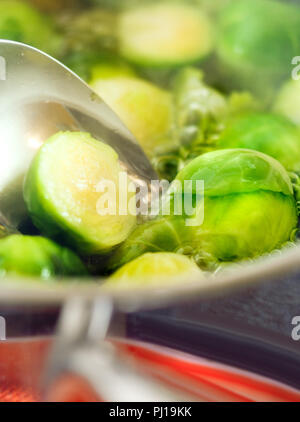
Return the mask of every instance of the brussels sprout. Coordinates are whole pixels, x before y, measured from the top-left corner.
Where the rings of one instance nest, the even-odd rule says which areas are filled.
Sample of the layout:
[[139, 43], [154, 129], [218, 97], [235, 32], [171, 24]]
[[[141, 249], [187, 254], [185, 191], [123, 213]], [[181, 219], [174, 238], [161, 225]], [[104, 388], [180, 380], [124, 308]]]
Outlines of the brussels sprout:
[[182, 249], [186, 235], [186, 230], [184, 220], [178, 216], [169, 216], [164, 218], [162, 217], [137, 226], [133, 232], [129, 237], [113, 254], [107, 265], [107, 271], [113, 270], [131, 261], [145, 253], [152, 252], [176, 252]]
[[2, 0], [0, 3], [0, 38], [22, 42], [33, 46], [51, 54], [57, 54], [60, 44], [60, 38], [54, 31], [52, 23], [34, 8], [22, 1], [14, 0]]
[[162, 252], [160, 253], [147, 253], [126, 264], [112, 275], [106, 284], [118, 287], [121, 286], [129, 287], [134, 285], [141, 286], [165, 283], [172, 283], [181, 277], [185, 276], [187, 278], [196, 277], [203, 278], [203, 274], [194, 261], [183, 255], [172, 253]]
[[83, 276], [87, 275], [87, 271], [79, 258], [71, 250], [64, 248], [45, 238], [37, 236], [11, 235], [0, 240], [0, 276], [11, 275], [34, 276], [38, 276], [46, 279], [57, 276]]
[[130, 61], [142, 66], [149, 67], [172, 67], [195, 62], [201, 60], [211, 52], [213, 45], [213, 30], [209, 19], [200, 8], [177, 2], [164, 1], [156, 4], [142, 5], [128, 10], [122, 13], [120, 17], [119, 27], [120, 49], [123, 56]]
[[[192, 218], [197, 217], [201, 208], [205, 210], [203, 224], [189, 225], [186, 214], [163, 216], [138, 227], [128, 239], [116, 252], [108, 266], [113, 269], [147, 252], [170, 251], [193, 255], [204, 266], [214, 262], [232, 261], [255, 257], [278, 248], [293, 238], [297, 223], [297, 209], [291, 182], [286, 171], [279, 162], [261, 152], [239, 149], [211, 151], [193, 160], [177, 175], [176, 184], [171, 191], [171, 202], [191, 197], [194, 201], [194, 214]], [[194, 185], [196, 181], [204, 181], [204, 200], [197, 192]], [[184, 187], [184, 181], [193, 181], [193, 188], [183, 189], [183, 196], [177, 184]], [[174, 212], [174, 207], [170, 209]]]
[[[119, 201], [124, 199], [130, 201], [134, 194], [120, 190], [119, 175], [122, 170], [119, 162], [117, 153], [109, 146], [93, 138], [87, 133], [75, 132], [60, 132], [46, 141], [35, 157], [27, 175], [24, 188], [24, 198], [33, 221], [42, 233], [74, 248], [83, 255], [97, 254], [106, 252], [126, 239], [136, 223], [136, 216], [129, 212], [122, 216], [119, 212]], [[112, 184], [114, 189], [109, 189]]]
[[70, 69], [80, 77], [87, 82], [91, 79], [91, 69], [96, 66], [100, 63], [105, 59], [106, 61], [106, 55], [99, 54], [99, 52], [91, 50], [92, 51], [86, 50], [82, 51], [72, 51], [64, 55], [62, 62]]
[[134, 71], [129, 65], [125, 63], [120, 61], [113, 60], [107, 61], [99, 63], [91, 68], [91, 74], [90, 85], [96, 85], [99, 80], [115, 78], [122, 77], [132, 77], [132, 78], [136, 77], [136, 73]]
[[144, 80], [138, 78], [127, 76], [121, 76], [117, 77], [93, 79], [91, 86], [95, 91], [116, 113], [133, 134], [139, 142], [141, 146], [149, 157], [162, 150], [169, 149], [173, 144], [168, 136], [172, 123], [172, 102], [171, 95], [167, 92]]
[[300, 80], [292, 80], [285, 83], [280, 90], [275, 101], [273, 108], [275, 112], [284, 115], [297, 125], [300, 126]]
[[188, 67], [178, 73], [173, 82], [173, 87], [175, 127], [171, 135], [177, 140], [173, 144], [178, 147], [171, 154], [170, 151], [156, 156], [153, 162], [155, 168], [158, 173], [163, 179], [174, 180], [178, 171], [182, 169], [184, 164], [203, 153], [217, 149], [217, 142], [226, 122], [242, 112], [250, 112], [258, 110], [260, 106], [256, 99], [248, 92], [234, 92], [227, 98], [219, 92], [205, 83], [203, 79], [203, 73], [198, 68]]
[[203, 73], [199, 70], [195, 68], [185, 68], [176, 77], [174, 83], [174, 94], [176, 121], [177, 128], [181, 145], [185, 145], [193, 143], [201, 144], [203, 149], [208, 148], [213, 137], [214, 133], [218, 132], [218, 124], [225, 116], [227, 112], [227, 102], [223, 95], [214, 89], [205, 84], [203, 80]]
[[64, 56], [63, 63], [84, 80], [91, 84], [95, 83], [99, 78], [103, 79], [121, 76], [135, 76], [135, 73], [130, 66], [123, 61], [109, 53], [102, 51], [84, 50], [86, 51], [74, 51]]
[[275, 0], [232, 0], [220, 16], [220, 31], [218, 43], [218, 53], [223, 62], [234, 73], [230, 74], [231, 81], [251, 84], [252, 89], [266, 91], [273, 81], [277, 81], [277, 77], [290, 73], [290, 67], [291, 59], [299, 53], [300, 47], [300, 8], [291, 4], [285, 4]]
[[70, 56], [74, 63], [77, 56], [78, 60], [77, 66], [79, 64], [80, 56], [84, 59], [89, 61], [94, 56], [93, 63], [97, 63], [97, 57], [101, 59], [102, 54], [111, 54], [115, 55], [117, 48], [116, 18], [115, 14], [105, 10], [97, 8], [90, 8], [77, 14], [71, 13], [63, 15], [58, 22], [61, 28], [64, 33], [63, 48], [66, 57], [64, 61], [70, 61]]
[[251, 113], [244, 114], [234, 119], [230, 122], [222, 133], [217, 144], [218, 148], [243, 148], [256, 150], [262, 152], [271, 156], [278, 160], [288, 171], [300, 171], [300, 133], [297, 127], [291, 122], [283, 116], [267, 113]]

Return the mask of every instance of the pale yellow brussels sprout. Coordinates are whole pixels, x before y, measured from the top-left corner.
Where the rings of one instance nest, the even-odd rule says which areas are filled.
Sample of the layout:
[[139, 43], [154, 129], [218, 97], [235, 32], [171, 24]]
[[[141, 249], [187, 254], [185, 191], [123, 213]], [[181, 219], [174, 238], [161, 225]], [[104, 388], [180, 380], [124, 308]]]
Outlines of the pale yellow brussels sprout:
[[140, 66], [156, 68], [170, 68], [196, 62], [206, 57], [212, 50], [214, 43], [214, 39], [213, 28], [209, 18], [201, 8], [184, 2], [162, 1], [153, 4], [143, 5], [128, 9], [120, 15], [119, 32], [121, 54], [128, 60]]
[[[26, 178], [24, 188], [24, 198], [30, 215], [35, 225], [45, 235], [71, 247], [82, 255], [98, 255], [108, 252], [127, 238], [136, 223], [136, 214], [128, 212], [125, 216], [119, 212], [120, 197], [129, 202], [134, 194], [121, 189], [119, 175], [123, 172], [116, 151], [108, 145], [93, 138], [90, 134], [82, 132], [59, 132], [45, 142], [35, 157]], [[113, 190], [109, 190], [109, 186], [113, 186]]]
[[152, 158], [155, 153], [161, 152], [167, 150], [171, 147], [170, 137], [168, 135], [171, 129], [172, 121], [172, 99], [170, 94], [149, 82], [133, 76], [128, 75], [128, 69], [122, 74], [113, 73], [112, 77], [108, 78], [107, 75], [108, 68], [104, 71], [99, 68], [93, 72], [96, 76], [91, 82], [91, 86], [95, 91], [112, 109], [119, 117], [136, 138], [147, 155]]
[[184, 277], [187, 279], [203, 279], [204, 274], [192, 259], [180, 254], [164, 252], [158, 252], [156, 253], [146, 253], [123, 266], [111, 276], [107, 284], [107, 285], [118, 286], [136, 286], [160, 285], [165, 283], [170, 284], [180, 280], [181, 282]]
[[300, 126], [300, 80], [290, 80], [283, 85], [279, 92], [274, 104], [274, 111], [283, 115], [287, 117], [296, 124]]
[[122, 61], [105, 60], [92, 66], [90, 70], [91, 77], [90, 82], [91, 85], [98, 84], [99, 80], [116, 78], [119, 77], [133, 77], [133, 78], [137, 76], [135, 72], [132, 67]]

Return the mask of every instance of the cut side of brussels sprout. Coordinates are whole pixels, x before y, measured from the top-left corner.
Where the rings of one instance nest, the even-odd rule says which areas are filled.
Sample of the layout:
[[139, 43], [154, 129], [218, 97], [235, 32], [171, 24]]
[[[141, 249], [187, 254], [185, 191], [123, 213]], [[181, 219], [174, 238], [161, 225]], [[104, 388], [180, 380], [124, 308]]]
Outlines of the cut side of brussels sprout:
[[91, 84], [99, 79], [105, 79], [124, 76], [135, 77], [136, 75], [135, 71], [125, 62], [119, 58], [114, 56], [111, 52], [99, 51], [99, 49], [92, 50], [90, 49], [85, 49], [85, 50], [66, 52], [63, 58], [63, 63], [79, 76], [87, 82]]
[[35, 225], [40, 229], [42, 233], [74, 248], [83, 255], [96, 254], [106, 252], [126, 239], [136, 223], [136, 216], [129, 212], [125, 215], [119, 215], [119, 199], [125, 194], [124, 200], [131, 200], [133, 193], [119, 191], [119, 175], [122, 170], [119, 162], [117, 153], [109, 146], [93, 138], [88, 133], [74, 132], [60, 132], [48, 140], [41, 148], [33, 161], [25, 181], [24, 196], [29, 212]]
[[265, 113], [253, 113], [240, 116], [228, 123], [227, 128], [223, 131], [217, 144], [219, 148], [243, 148], [256, 150], [267, 154], [276, 159], [289, 171], [300, 171], [300, 131], [295, 125], [283, 116]]
[[168, 67], [177, 66], [198, 61], [202, 59], [211, 52], [213, 45], [213, 33], [211, 24], [209, 19], [199, 8], [181, 3], [167, 1], [169, 2], [159, 2], [159, 4], [146, 5], [126, 11], [121, 14], [119, 25], [119, 33], [121, 54], [127, 59], [139, 65], [147, 67]]
[[130, 77], [115, 77], [113, 78], [103, 78], [95, 79], [91, 85], [97, 94], [111, 107], [137, 139], [143, 149], [150, 158], [156, 152], [167, 149], [173, 146], [168, 137], [172, 122], [172, 101], [169, 93], [142, 79]]
[[144, 286], [158, 284], [172, 284], [178, 279], [184, 277], [188, 279], [199, 277], [199, 279], [204, 277], [201, 271], [194, 261], [185, 256], [179, 254], [163, 252], [159, 253], [147, 253], [128, 263], [121, 268], [112, 275], [106, 285], [109, 285], [119, 287]]
[[283, 115], [288, 118], [298, 126], [300, 126], [300, 80], [292, 80], [285, 83], [280, 90], [278, 94], [273, 108], [276, 113]]
[[14, 0], [2, 0], [0, 3], [0, 38], [16, 41], [31, 45], [48, 53], [55, 55], [59, 47], [60, 41], [59, 37], [54, 31], [52, 23], [46, 17], [41, 14], [34, 8], [22, 1]]
[[[162, 251], [177, 252], [193, 256], [199, 264], [206, 268], [211, 264], [226, 261], [234, 261], [256, 257], [268, 253], [293, 239], [297, 227], [298, 213], [292, 185], [288, 174], [282, 165], [271, 157], [256, 151], [241, 149], [211, 151], [193, 160], [178, 174], [176, 179], [183, 187], [183, 192], [176, 183], [171, 191], [171, 202], [191, 197], [194, 203], [194, 214], [188, 218], [193, 218], [199, 215], [199, 210], [204, 209], [204, 219], [199, 224], [189, 225], [185, 214], [160, 217], [137, 228], [127, 240], [114, 254], [109, 263], [109, 268], [114, 269], [145, 253]], [[204, 181], [204, 198], [195, 189], [196, 183], [190, 184], [188, 188], [184, 188], [185, 181]]]
[[116, 78], [121, 77], [136, 77], [136, 74], [132, 68], [128, 65], [122, 62], [117, 63], [106, 61], [107, 62], [100, 63], [96, 65], [91, 68], [91, 76], [90, 85], [98, 84], [99, 80]]
[[85, 276], [88, 274], [86, 269], [81, 261], [74, 252], [66, 248], [60, 246], [48, 239], [38, 236], [10, 235], [5, 238], [0, 240], [0, 276], [12, 275], [31, 276], [40, 277], [44, 279], [61, 276]]

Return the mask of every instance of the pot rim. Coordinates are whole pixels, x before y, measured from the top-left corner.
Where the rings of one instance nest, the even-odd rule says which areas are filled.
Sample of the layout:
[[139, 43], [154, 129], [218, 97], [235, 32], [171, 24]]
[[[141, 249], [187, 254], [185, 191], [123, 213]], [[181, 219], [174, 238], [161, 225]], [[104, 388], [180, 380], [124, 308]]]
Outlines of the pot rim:
[[2, 280], [0, 290], [0, 304], [11, 305], [30, 305], [34, 306], [59, 305], [65, 301], [74, 297], [94, 300], [105, 295], [112, 301], [118, 310], [130, 312], [146, 309], [151, 309], [174, 304], [189, 300], [190, 301], [208, 297], [223, 296], [242, 289], [246, 289], [267, 280], [275, 279], [297, 272], [300, 268], [300, 244], [283, 250], [277, 251], [266, 257], [261, 257], [253, 261], [230, 266], [223, 271], [201, 280], [195, 277], [188, 280], [184, 277], [174, 278], [174, 284], [164, 284], [163, 280], [155, 280], [155, 285], [151, 286], [131, 287], [114, 287], [105, 285], [106, 278], [100, 278], [91, 284], [90, 279], [84, 280], [73, 279], [68, 284], [59, 279], [53, 284], [47, 280], [43, 285], [39, 279], [16, 277], [6, 277]]

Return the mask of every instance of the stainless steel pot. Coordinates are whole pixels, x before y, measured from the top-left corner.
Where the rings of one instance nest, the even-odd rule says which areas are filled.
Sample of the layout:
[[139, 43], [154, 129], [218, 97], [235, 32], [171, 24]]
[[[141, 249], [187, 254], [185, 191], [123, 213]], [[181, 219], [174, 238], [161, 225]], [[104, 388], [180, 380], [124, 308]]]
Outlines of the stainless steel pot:
[[[179, 310], [181, 304], [189, 303], [190, 308], [209, 302], [219, 306], [231, 297], [246, 298], [249, 290], [257, 297], [266, 284], [282, 292], [282, 304], [272, 300], [272, 293], [270, 297], [271, 308], [267, 308], [266, 302], [262, 302], [260, 308], [262, 314], [266, 308], [266, 320], [276, 320], [276, 312], [272, 313], [272, 309], [283, 304], [295, 310], [298, 303], [300, 313], [300, 291], [295, 288], [291, 291], [292, 298], [286, 300], [283, 289], [290, 287], [283, 282], [290, 276], [300, 274], [300, 244], [251, 262], [233, 266], [205, 280], [183, 278], [166, 287], [157, 283], [153, 287], [115, 288], [106, 286], [104, 278], [92, 281], [88, 278], [85, 283], [67, 283], [43, 284], [34, 279], [8, 278], [1, 280], [0, 293], [0, 306], [10, 307], [64, 307], [57, 338], [49, 364], [44, 385], [47, 397], [51, 397], [51, 386], [60, 375], [68, 372], [87, 379], [98, 391], [99, 396], [107, 398], [113, 397], [103, 390], [111, 377], [121, 385], [125, 380], [134, 384], [140, 383], [141, 389], [139, 399], [144, 400], [148, 397], [155, 399], [156, 395], [157, 383], [150, 379], [148, 384], [138, 370], [130, 365], [121, 368], [122, 378], [116, 370], [117, 359], [108, 353], [108, 347], [103, 343], [109, 329], [112, 314], [118, 313], [125, 314], [169, 307]], [[0, 185], [3, 204], [2, 211], [13, 210], [5, 215], [13, 225], [17, 226], [25, 212], [22, 200], [16, 204], [16, 193], [20, 192], [24, 173], [32, 156], [22, 147], [16, 163], [17, 177], [11, 179], [9, 173], [4, 171], [6, 162], [2, 153], [3, 174], [6, 178], [4, 185]], [[0, 52], [2, 68], [0, 72], [0, 120], [4, 118], [13, 102], [12, 97], [4, 101], [3, 94], [8, 95], [14, 84], [9, 77], [10, 67], [16, 65], [18, 60], [27, 62], [19, 45], [19, 58], [15, 56], [8, 57], [0, 42]], [[107, 112], [101, 101], [95, 101], [94, 96], [88, 97], [78, 82], [79, 90], [76, 94], [76, 102], [80, 109], [83, 96], [87, 105], [85, 112], [90, 111], [97, 121], [96, 105], [98, 113]], [[0, 142], [10, 150], [14, 148], [14, 139], [21, 138], [20, 133], [26, 129], [26, 123], [22, 127], [14, 126], [14, 119], [10, 116], [10, 135], [6, 138], [2, 129]], [[68, 94], [74, 89], [69, 85], [57, 84], [57, 79], [52, 77], [47, 93], [53, 97], [59, 92], [67, 102]], [[64, 125], [71, 126], [78, 123], [73, 115], [61, 113], [48, 102], [44, 104], [47, 113], [54, 112], [63, 120]], [[125, 127], [119, 127], [118, 139], [129, 139], [135, 155], [141, 153]], [[147, 161], [143, 159], [143, 167], [131, 169], [134, 177], [138, 174], [151, 179]], [[91, 365], [102, 366], [107, 372], [102, 382], [95, 380]], [[157, 392], [168, 399], [178, 397], [178, 391], [174, 393], [160, 386]], [[47, 122], [45, 138], [57, 130], [57, 126]], [[40, 137], [30, 136], [32, 152], [39, 145]], [[106, 116], [106, 126], [115, 125], [114, 116], [109, 112]], [[36, 88], [36, 76], [28, 74], [32, 79], [32, 93], [37, 97]], [[33, 119], [42, 119], [42, 108], [36, 107]], [[200, 319], [211, 318], [212, 313], [200, 312]], [[23, 91], [28, 93], [28, 84], [26, 89], [14, 90], [19, 98]], [[30, 60], [35, 60], [35, 49], [29, 49], [31, 54]], [[288, 351], [288, 342], [279, 346]], [[129, 397], [125, 395], [114, 398], [120, 400]], [[145, 396], [144, 389], [148, 389], [149, 395]], [[270, 338], [265, 338], [266, 343], [271, 342]], [[50, 71], [43, 64], [46, 73]], [[297, 275], [293, 287], [297, 285]], [[181, 399], [190, 397], [179, 395]], [[11, 144], [6, 144], [8, 138]], [[8, 81], [11, 86], [5, 85]]]

